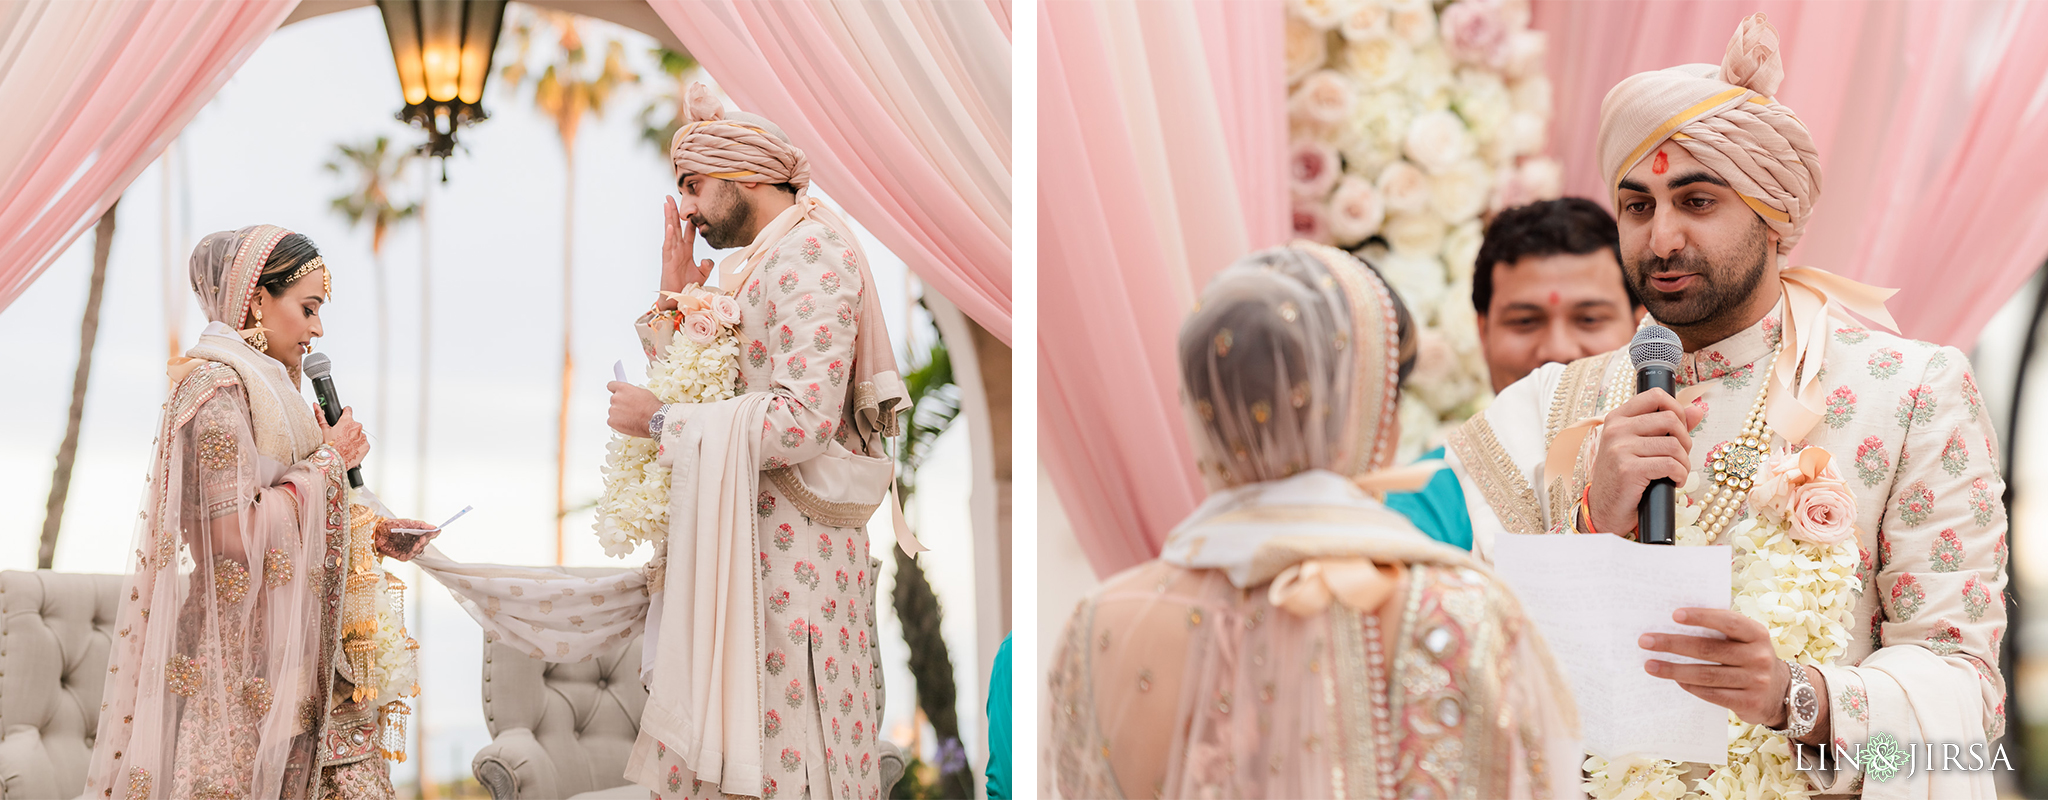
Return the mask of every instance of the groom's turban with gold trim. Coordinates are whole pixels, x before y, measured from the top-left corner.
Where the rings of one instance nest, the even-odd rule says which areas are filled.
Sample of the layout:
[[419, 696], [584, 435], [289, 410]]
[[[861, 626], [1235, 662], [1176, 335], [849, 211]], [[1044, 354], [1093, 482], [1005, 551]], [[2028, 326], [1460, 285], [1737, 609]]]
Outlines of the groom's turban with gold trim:
[[1778, 252], [1789, 253], [1800, 238], [1821, 190], [1821, 169], [1812, 136], [1791, 111], [1772, 97], [1784, 77], [1777, 32], [1760, 13], [1744, 19], [1728, 44], [1722, 65], [1690, 64], [1633, 75], [1616, 85], [1603, 99], [1597, 145], [1600, 167], [1613, 197], [1626, 173], [1668, 139], [1673, 141], [1725, 180], [1779, 236]]
[[757, 115], [740, 112], [725, 112], [718, 97], [703, 83], [692, 83], [685, 92], [685, 122], [672, 139], [671, 156], [677, 175], [696, 174], [733, 181], [791, 185], [799, 194], [810, 184], [810, 168], [804, 153], [793, 145], [777, 125]]

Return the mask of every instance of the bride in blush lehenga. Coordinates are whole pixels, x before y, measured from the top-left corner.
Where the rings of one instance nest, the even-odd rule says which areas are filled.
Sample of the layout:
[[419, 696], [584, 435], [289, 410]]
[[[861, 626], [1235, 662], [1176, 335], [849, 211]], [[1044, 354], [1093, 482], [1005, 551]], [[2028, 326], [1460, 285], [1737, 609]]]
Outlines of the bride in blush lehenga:
[[[331, 428], [300, 393], [300, 361], [323, 330], [319, 313], [330, 298], [329, 269], [306, 236], [262, 225], [207, 235], [193, 253], [190, 278], [211, 322], [185, 357], [172, 361], [173, 390], [164, 408], [129, 573], [123, 585], [86, 797], [145, 799], [393, 798], [386, 758], [402, 758], [405, 699], [417, 694], [412, 648], [391, 597], [404, 588], [381, 568], [381, 557], [412, 558], [433, 535], [432, 525], [385, 517], [369, 494], [351, 492], [345, 475], [369, 450], [364, 433], [349, 411]], [[401, 541], [393, 528], [429, 529], [429, 535]]]

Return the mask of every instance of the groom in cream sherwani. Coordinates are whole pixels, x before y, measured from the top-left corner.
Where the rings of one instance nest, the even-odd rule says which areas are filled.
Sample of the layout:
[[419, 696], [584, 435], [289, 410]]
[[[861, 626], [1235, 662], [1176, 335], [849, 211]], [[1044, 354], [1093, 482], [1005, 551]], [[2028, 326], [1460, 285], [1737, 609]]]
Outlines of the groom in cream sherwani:
[[[1743, 22], [1719, 67], [1695, 64], [1633, 75], [1604, 98], [1598, 160], [1616, 207], [1625, 276], [1657, 322], [1677, 333], [1684, 347], [1676, 384], [1700, 393], [1688, 404], [1660, 392], [1636, 394], [1634, 368], [1625, 350], [1543, 368], [1502, 391], [1496, 403], [1456, 432], [1449, 449], [1478, 533], [1475, 551], [1491, 559], [1491, 530], [1513, 535], [1601, 532], [1633, 538], [1638, 501], [1652, 479], [1710, 482], [1709, 454], [1735, 447], [1757, 408], [1771, 453], [1800, 444], [1828, 449], [1856, 498], [1854, 520], [1860, 557], [1847, 651], [1830, 665], [1797, 667], [1777, 659], [1764, 626], [1731, 610], [1690, 609], [1684, 622], [1721, 631], [1728, 640], [1646, 634], [1646, 649], [1703, 659], [1701, 666], [1651, 661], [1646, 668], [1749, 722], [1785, 731], [1800, 744], [1854, 750], [1881, 733], [1906, 743], [1994, 744], [2005, 728], [2005, 687], [1997, 663], [2006, 625], [2007, 524], [1993, 428], [1963, 352], [1864, 328], [1839, 309], [1889, 324], [1881, 291], [1786, 261], [1820, 197], [1819, 156], [1804, 125], [1773, 96], [1785, 76], [1774, 30], [1758, 15]], [[1829, 749], [1824, 771], [1814, 747], [1805, 747], [1804, 765], [1813, 789], [1824, 795], [1992, 797], [1990, 771], [1947, 771], [1873, 775]], [[1565, 427], [1588, 417], [1604, 420], [1595, 436], [1545, 467], [1553, 447], [1569, 448]], [[1803, 683], [1818, 700], [1817, 708], [1797, 708]]]

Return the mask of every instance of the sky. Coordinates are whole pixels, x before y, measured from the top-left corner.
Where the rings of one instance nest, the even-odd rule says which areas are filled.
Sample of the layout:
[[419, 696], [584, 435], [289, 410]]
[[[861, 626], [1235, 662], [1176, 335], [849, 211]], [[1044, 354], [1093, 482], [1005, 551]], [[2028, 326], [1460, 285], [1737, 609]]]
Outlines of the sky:
[[[370, 6], [292, 24], [269, 38], [182, 133], [177, 143], [129, 187], [119, 208], [76, 464], [55, 560], [59, 572], [120, 572], [129, 549], [162, 403], [171, 330], [188, 348], [206, 321], [188, 287], [188, 253], [205, 233], [270, 222], [305, 234], [320, 247], [331, 270], [334, 296], [322, 315], [338, 391], [371, 436], [365, 480], [398, 513], [438, 523], [466, 505], [474, 509], [437, 541], [454, 560], [546, 565], [554, 558], [554, 470], [561, 362], [565, 159], [554, 125], [495, 74], [485, 94], [490, 120], [458, 133], [463, 148], [430, 176], [415, 167], [400, 190], [402, 201], [426, 195], [427, 231], [405, 223], [388, 235], [383, 254], [389, 304], [387, 381], [380, 393], [377, 286], [368, 228], [351, 229], [329, 204], [348, 187], [324, 166], [340, 145], [386, 136], [407, 148], [425, 137], [392, 118], [401, 96], [379, 13]], [[663, 195], [675, 191], [666, 157], [641, 139], [640, 111], [669, 78], [654, 68], [651, 37], [588, 20], [585, 39], [619, 38], [648, 83], [623, 89], [600, 120], [586, 120], [577, 140], [574, 245], [574, 349], [568, 477], [571, 513], [565, 524], [568, 565], [635, 567], [646, 557], [604, 557], [592, 532], [589, 506], [600, 493], [608, 391], [615, 361], [642, 383], [645, 362], [629, 324], [651, 301], [658, 282]], [[11, 306], [0, 311], [0, 341], [11, 345], [8, 391], [0, 394], [0, 569], [33, 569], [56, 453], [63, 438], [91, 267], [92, 233], [85, 234]], [[947, 614], [943, 628], [956, 667], [962, 732], [977, 767], [986, 758], [975, 650], [974, 563], [967, 501], [971, 463], [965, 416], [943, 439], [920, 476], [920, 493], [906, 513], [931, 551], [923, 561]], [[489, 739], [480, 706], [481, 632], [442, 589], [402, 565], [395, 570], [426, 599], [422, 641], [426, 724], [435, 741], [429, 767], [441, 780], [468, 773], [470, 756]], [[921, 348], [936, 339], [928, 317], [907, 299], [915, 284], [904, 264], [863, 229], [862, 238], [900, 355], [907, 337]], [[887, 732], [911, 719], [914, 696], [897, 621], [880, 614], [888, 687]], [[417, 469], [422, 337], [431, 329], [425, 470]], [[430, 261], [431, 303], [422, 302], [422, 255]], [[881, 526], [872, 550], [886, 562], [891, 538]], [[393, 766], [396, 780], [410, 781], [416, 760]], [[877, 596], [886, 608], [893, 580]], [[698, 257], [722, 256], [701, 244]]]

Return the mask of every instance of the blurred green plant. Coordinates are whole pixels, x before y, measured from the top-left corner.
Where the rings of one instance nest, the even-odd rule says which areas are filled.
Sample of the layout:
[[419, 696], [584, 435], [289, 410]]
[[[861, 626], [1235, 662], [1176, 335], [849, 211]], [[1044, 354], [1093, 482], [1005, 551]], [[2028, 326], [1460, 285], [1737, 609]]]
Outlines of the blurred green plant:
[[[909, 653], [909, 665], [916, 687], [917, 706], [932, 726], [938, 745], [938, 764], [924, 762], [918, 753], [909, 753], [905, 778], [895, 787], [885, 787], [892, 798], [971, 798], [974, 794], [974, 781], [960, 736], [953, 665], [941, 631], [943, 611], [920, 564], [899, 548], [892, 548], [897, 569], [892, 599]], [[907, 503], [915, 493], [917, 473], [931, 453], [940, 435], [957, 419], [961, 409], [960, 389], [954, 382], [949, 354], [943, 341], [936, 342], [920, 354], [915, 354], [903, 379], [910, 402], [897, 452], [899, 463], [897, 489], [900, 501]]]

